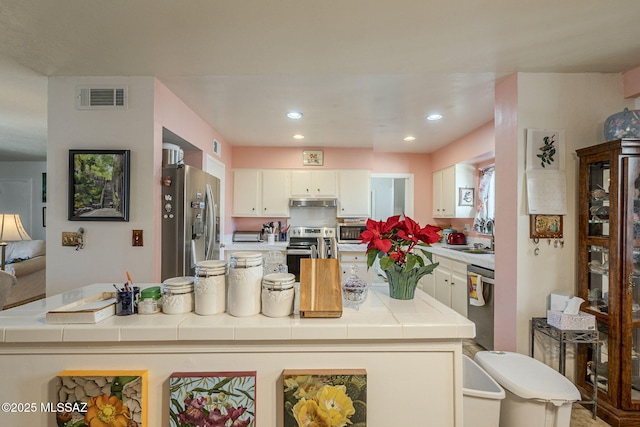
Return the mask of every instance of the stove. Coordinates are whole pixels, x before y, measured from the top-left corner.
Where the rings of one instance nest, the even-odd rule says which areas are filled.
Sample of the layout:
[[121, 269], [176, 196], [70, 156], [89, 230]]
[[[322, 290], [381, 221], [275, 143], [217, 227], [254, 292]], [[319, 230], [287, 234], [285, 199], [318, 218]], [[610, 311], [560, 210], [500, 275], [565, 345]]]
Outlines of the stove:
[[[322, 238], [326, 247], [337, 247], [330, 242], [335, 239], [336, 233], [336, 229], [331, 227], [320, 227], [297, 226], [289, 228], [289, 242], [286, 251], [286, 255], [288, 272], [295, 275], [296, 281], [299, 281], [300, 275], [300, 260], [304, 258], [312, 258], [312, 246], [317, 250], [320, 243], [319, 239]], [[329, 254], [329, 257], [337, 258], [337, 253], [333, 254]]]

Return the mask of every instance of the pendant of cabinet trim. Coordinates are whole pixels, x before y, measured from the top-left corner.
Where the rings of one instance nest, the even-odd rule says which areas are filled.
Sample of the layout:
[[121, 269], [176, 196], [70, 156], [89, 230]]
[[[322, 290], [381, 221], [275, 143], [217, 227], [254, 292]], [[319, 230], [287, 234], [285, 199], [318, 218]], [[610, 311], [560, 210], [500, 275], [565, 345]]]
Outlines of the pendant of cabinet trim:
[[471, 203], [471, 206], [460, 206], [460, 199], [461, 193], [460, 189], [465, 188], [475, 188], [476, 176], [476, 169], [474, 165], [461, 164], [457, 164], [433, 173], [433, 207], [432, 214], [434, 218], [472, 218], [475, 214], [475, 190], [474, 193], [474, 199]]

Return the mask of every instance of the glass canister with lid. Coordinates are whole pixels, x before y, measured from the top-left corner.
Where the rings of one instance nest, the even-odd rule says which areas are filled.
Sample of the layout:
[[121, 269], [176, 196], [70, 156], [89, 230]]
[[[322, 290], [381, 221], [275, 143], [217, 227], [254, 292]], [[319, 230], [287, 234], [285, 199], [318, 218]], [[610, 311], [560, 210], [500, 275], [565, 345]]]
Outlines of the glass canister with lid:
[[269, 317], [283, 317], [291, 315], [293, 312], [295, 292], [294, 290], [295, 276], [289, 273], [272, 273], [264, 276], [262, 280], [262, 313]]
[[350, 307], [359, 310], [360, 306], [364, 303], [367, 298], [370, 284], [358, 276], [358, 265], [352, 264], [350, 268], [351, 272], [351, 276], [346, 280], [342, 284], [343, 305], [346, 307]]
[[138, 302], [138, 314], [153, 314], [157, 313], [161, 311], [161, 302], [162, 294], [160, 286], [153, 286], [148, 288], [143, 289], [140, 293], [140, 298]]
[[263, 273], [262, 254], [258, 252], [241, 251], [237, 252], [233, 252], [230, 256], [228, 278], [228, 313], [237, 317], [243, 317], [252, 316], [260, 313], [261, 309], [261, 284]]
[[194, 308], [194, 277], [183, 276], [166, 279], [163, 283], [162, 309], [165, 314], [180, 314], [192, 312]]
[[221, 260], [208, 260], [197, 262], [195, 270], [194, 294], [195, 296], [195, 312], [200, 315], [212, 315], [224, 312], [226, 307], [226, 262]]

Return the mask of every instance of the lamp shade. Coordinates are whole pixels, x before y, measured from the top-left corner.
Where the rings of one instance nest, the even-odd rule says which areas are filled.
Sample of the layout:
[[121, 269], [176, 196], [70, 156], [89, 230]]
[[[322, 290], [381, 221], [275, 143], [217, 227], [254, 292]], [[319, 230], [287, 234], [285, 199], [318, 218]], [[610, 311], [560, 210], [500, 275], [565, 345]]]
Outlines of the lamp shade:
[[0, 242], [24, 240], [31, 240], [30, 236], [26, 232], [21, 222], [19, 214], [0, 214]]

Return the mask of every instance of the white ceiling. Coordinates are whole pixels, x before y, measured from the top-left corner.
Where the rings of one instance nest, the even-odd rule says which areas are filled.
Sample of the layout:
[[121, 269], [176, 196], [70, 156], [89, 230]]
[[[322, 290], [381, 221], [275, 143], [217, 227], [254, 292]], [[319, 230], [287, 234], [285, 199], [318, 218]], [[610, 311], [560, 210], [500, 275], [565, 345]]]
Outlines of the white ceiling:
[[[0, 0], [0, 160], [39, 160], [46, 155], [46, 76], [156, 76], [233, 145], [372, 147], [376, 151], [430, 152], [493, 119], [493, 87], [498, 79], [515, 72], [592, 72], [619, 73], [640, 66], [640, 1], [634, 0], [607, 2], [601, 0], [525, 1], [501, 0], [315, 0]], [[302, 109], [305, 118], [294, 123], [284, 117], [288, 109]], [[445, 115], [441, 122], [427, 122], [424, 115], [437, 111]], [[303, 133], [306, 138], [302, 143], [291, 140], [294, 133]], [[411, 133], [417, 140], [406, 144], [401, 138]]]

